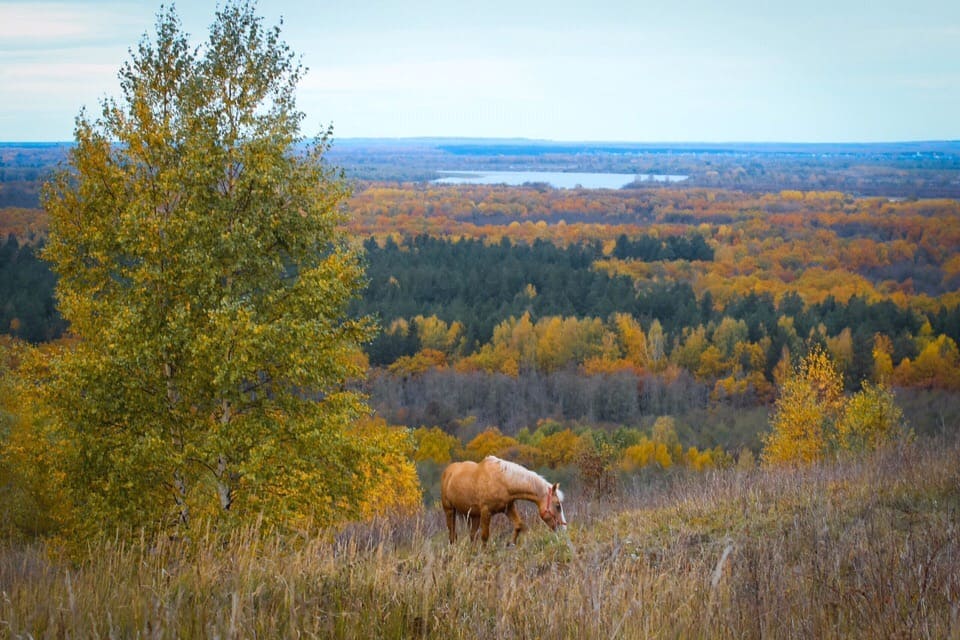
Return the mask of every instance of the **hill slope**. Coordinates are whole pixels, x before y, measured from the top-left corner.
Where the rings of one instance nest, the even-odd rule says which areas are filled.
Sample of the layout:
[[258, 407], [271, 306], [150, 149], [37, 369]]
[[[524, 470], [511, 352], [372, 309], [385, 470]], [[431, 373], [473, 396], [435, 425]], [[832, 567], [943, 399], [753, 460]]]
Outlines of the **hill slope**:
[[960, 447], [909, 445], [863, 460], [796, 470], [727, 472], [693, 478], [653, 476], [602, 501], [572, 494], [567, 501], [569, 535], [555, 536], [523, 510], [531, 529], [517, 548], [506, 546], [507, 521], [498, 522], [489, 546], [482, 550], [464, 541], [449, 547], [438, 510], [358, 526], [324, 540], [298, 541], [235, 535], [225, 542], [208, 533], [194, 542], [118, 546], [108, 541], [92, 548], [78, 564], [61, 561], [49, 545], [0, 547], [0, 620], [12, 636], [89, 636], [142, 634], [157, 637], [215, 636], [428, 637], [554, 637], [581, 638], [710, 637], [715, 638], [958, 637], [960, 542]]

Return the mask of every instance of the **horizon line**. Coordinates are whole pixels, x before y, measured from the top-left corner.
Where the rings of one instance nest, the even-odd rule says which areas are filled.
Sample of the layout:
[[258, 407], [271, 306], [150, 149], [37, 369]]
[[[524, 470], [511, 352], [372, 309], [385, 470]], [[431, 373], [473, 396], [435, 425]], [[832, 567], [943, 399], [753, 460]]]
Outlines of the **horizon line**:
[[[927, 145], [960, 144], [960, 138], [898, 139], [871, 141], [836, 140], [828, 141], [754, 140], [649, 140], [645, 141], [624, 139], [598, 140], [585, 139], [581, 140], [570, 140], [516, 136], [494, 137], [472, 136], [444, 136], [425, 135], [421, 136], [331, 136], [332, 143], [349, 141], [354, 142], [381, 142], [396, 141], [440, 143], [453, 142], [482, 143], [514, 143], [564, 145], [588, 145], [595, 146], [608, 145], [649, 147], [658, 146], [675, 146], [682, 147], [694, 145], [706, 146], [773, 145], [819, 146], [871, 146], [894, 145]], [[25, 145], [45, 145], [50, 146], [75, 144], [73, 139], [53, 140], [18, 140], [0, 139], [0, 145], [6, 146]], [[309, 140], [310, 136], [304, 136], [303, 140]]]

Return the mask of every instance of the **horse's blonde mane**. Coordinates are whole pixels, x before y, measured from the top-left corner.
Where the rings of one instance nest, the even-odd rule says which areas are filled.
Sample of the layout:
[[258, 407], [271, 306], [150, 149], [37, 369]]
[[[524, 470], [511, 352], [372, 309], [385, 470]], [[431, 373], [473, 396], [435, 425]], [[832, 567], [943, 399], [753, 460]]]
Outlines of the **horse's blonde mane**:
[[[549, 482], [537, 473], [511, 461], [501, 459], [491, 455], [486, 458], [498, 463], [502, 473], [508, 478], [518, 483], [532, 483], [538, 485], [539, 488], [548, 490], [551, 485]], [[562, 491], [558, 489], [557, 496], [562, 503], [564, 498]]]

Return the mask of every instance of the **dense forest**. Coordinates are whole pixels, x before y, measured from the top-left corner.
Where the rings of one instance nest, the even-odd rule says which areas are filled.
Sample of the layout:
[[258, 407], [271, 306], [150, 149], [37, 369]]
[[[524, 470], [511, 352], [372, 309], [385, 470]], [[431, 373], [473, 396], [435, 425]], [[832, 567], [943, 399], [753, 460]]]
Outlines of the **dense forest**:
[[[420, 236], [395, 243], [389, 238], [383, 248], [371, 239], [365, 243], [369, 284], [356, 308], [359, 313], [376, 314], [387, 328], [397, 319], [432, 315], [448, 323], [458, 321], [464, 325], [464, 346], [469, 352], [491, 339], [496, 324], [528, 312], [534, 320], [551, 316], [595, 317], [605, 319], [615, 312], [626, 312], [649, 326], [656, 319], [664, 329], [668, 342], [681, 338], [685, 329], [720, 323], [724, 317], [744, 322], [747, 337], [755, 342], [764, 336], [777, 337], [777, 348], [786, 341], [786, 328], [778, 325], [779, 317], [791, 317], [795, 334], [806, 336], [822, 325], [828, 335], [836, 335], [849, 327], [857, 327], [856, 335], [869, 347], [878, 332], [894, 338], [894, 361], [916, 356], [916, 346], [909, 338], [919, 330], [923, 321], [920, 315], [889, 300], [873, 300], [855, 295], [842, 302], [830, 296], [807, 306], [798, 293], [790, 292], [777, 300], [769, 293], [734, 293], [721, 310], [714, 305], [709, 290], [698, 297], [690, 283], [657, 281], [637, 287], [628, 277], [592, 268], [595, 261], [604, 257], [598, 243], [561, 248], [538, 239], [532, 245], [516, 244], [505, 238], [492, 246], [473, 240], [452, 241]], [[415, 336], [403, 343], [395, 333], [386, 332], [370, 349], [372, 364], [385, 365], [420, 348]], [[665, 252], [675, 256], [675, 246], [706, 246], [700, 237], [694, 243], [681, 236], [663, 242], [644, 237], [632, 242], [621, 235], [613, 255], [626, 246], [654, 246], [645, 261], [654, 262]], [[927, 316], [933, 330], [960, 341], [960, 321], [956, 308], [943, 307]], [[851, 374], [859, 381], [866, 372], [862, 369]], [[694, 254], [676, 260], [693, 260]]]
[[[780, 374], [816, 345], [830, 352], [850, 393], [880, 375], [890, 375], [902, 398], [960, 391], [958, 376], [960, 325], [960, 202], [940, 197], [901, 198], [908, 191], [939, 197], [958, 183], [958, 157], [953, 147], [817, 149], [786, 147], [752, 148], [583, 148], [514, 144], [504, 146], [347, 141], [331, 154], [358, 176], [381, 176], [393, 182], [356, 180], [347, 206], [349, 231], [363, 247], [367, 285], [350, 313], [376, 318], [381, 329], [365, 349], [372, 373], [362, 384], [381, 417], [411, 427], [438, 426], [466, 442], [493, 426], [513, 436], [547, 418], [567, 424], [648, 427], [657, 416], [672, 415], [686, 443], [757, 450]], [[65, 329], [52, 300], [53, 277], [39, 258], [45, 234], [45, 214], [35, 207], [39, 181], [64, 149], [59, 144], [22, 148], [3, 147], [0, 230], [4, 235], [1, 322], [6, 333], [34, 342], [56, 339]], [[639, 182], [621, 190], [555, 189], [548, 186], [439, 186], [425, 167], [502, 167], [505, 157], [536, 168], [554, 168], [559, 157], [578, 170], [629, 170], [688, 174], [691, 180], [672, 185]], [[938, 396], [938, 411], [913, 412], [914, 427], [928, 432], [944, 419], [944, 396]], [[825, 192], [819, 188], [857, 174], [857, 179]]]

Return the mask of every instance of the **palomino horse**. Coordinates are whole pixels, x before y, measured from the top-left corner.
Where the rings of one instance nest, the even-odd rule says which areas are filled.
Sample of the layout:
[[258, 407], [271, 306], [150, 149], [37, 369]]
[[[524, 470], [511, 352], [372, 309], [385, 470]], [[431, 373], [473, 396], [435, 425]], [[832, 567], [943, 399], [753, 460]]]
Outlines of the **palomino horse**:
[[514, 524], [513, 544], [526, 527], [517, 510], [516, 500], [525, 500], [536, 503], [542, 520], [554, 531], [559, 526], [566, 526], [562, 505], [563, 494], [559, 490], [559, 483], [552, 485], [541, 476], [515, 463], [489, 456], [479, 463], [470, 461], [451, 464], [444, 470], [441, 481], [441, 502], [444, 510], [451, 544], [456, 541], [456, 513], [465, 514], [470, 519], [471, 539], [475, 539], [478, 529], [482, 528], [481, 539], [485, 544], [489, 537], [489, 524], [492, 515], [505, 512]]

